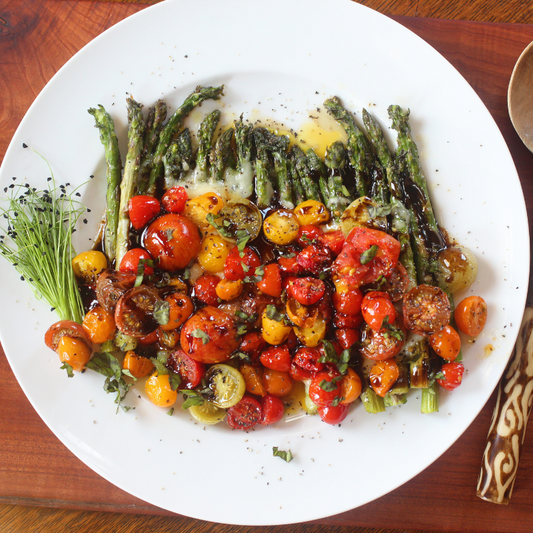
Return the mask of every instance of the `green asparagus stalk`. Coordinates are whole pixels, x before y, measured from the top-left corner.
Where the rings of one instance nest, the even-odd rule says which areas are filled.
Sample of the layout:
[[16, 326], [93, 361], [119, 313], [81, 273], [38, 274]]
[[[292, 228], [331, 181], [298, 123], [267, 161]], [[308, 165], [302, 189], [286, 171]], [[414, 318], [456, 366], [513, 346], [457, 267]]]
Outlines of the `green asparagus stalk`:
[[142, 112], [142, 106], [131, 97], [127, 101], [127, 109], [129, 129], [128, 130], [128, 147], [123, 176], [120, 185], [119, 219], [118, 220], [116, 242], [116, 262], [117, 268], [128, 249], [129, 241], [129, 227], [130, 223], [128, 206], [130, 200], [134, 193], [138, 178], [140, 167], [141, 156], [143, 145], [143, 135], [145, 127]]
[[253, 194], [254, 184], [254, 174], [252, 162], [253, 154], [253, 126], [250, 124], [244, 124], [241, 116], [239, 120], [235, 124], [235, 143], [237, 159], [237, 171], [239, 175], [240, 187], [243, 192], [245, 197], [249, 197]]
[[167, 108], [166, 104], [163, 100], [159, 100], [149, 108], [144, 135], [144, 142], [141, 160], [141, 166], [139, 174], [139, 182], [137, 186], [139, 189], [143, 189], [149, 177], [153, 162], [154, 152], [158, 143], [160, 133], [167, 116]]
[[277, 181], [277, 187], [279, 195], [279, 201], [282, 206], [287, 209], [292, 209], [295, 207], [292, 190], [291, 181], [289, 176], [288, 155], [287, 151], [289, 145], [289, 141], [288, 137], [271, 134], [269, 141], [269, 149], [273, 159], [275, 172]]
[[190, 170], [193, 158], [193, 152], [191, 135], [189, 129], [185, 128], [180, 133], [176, 139], [172, 142], [163, 159], [165, 174], [165, 189], [170, 188], [175, 181], [183, 178], [186, 173]]
[[274, 194], [274, 190], [270, 176], [271, 163], [270, 163], [268, 146], [269, 132], [264, 128], [256, 128], [253, 133], [256, 151], [256, 157], [254, 161], [255, 185], [255, 189], [257, 204], [258, 208], [264, 208], [269, 206]]
[[296, 147], [293, 147], [293, 149], [289, 151], [287, 160], [288, 170], [288, 176], [293, 194], [294, 204], [296, 206], [306, 200], [306, 196], [300, 180], [299, 175], [296, 168], [296, 157], [294, 154]]
[[344, 177], [347, 160], [346, 149], [344, 144], [340, 141], [336, 141], [329, 146], [326, 151], [324, 161], [326, 166], [329, 170], [328, 187], [330, 195], [326, 200], [326, 205], [332, 214], [334, 219], [339, 219], [345, 209], [354, 199], [344, 182], [343, 175]]
[[215, 181], [224, 181], [224, 173], [226, 168], [235, 168], [235, 159], [233, 151], [233, 141], [235, 134], [234, 128], [228, 128], [217, 139], [212, 155], [212, 161], [213, 177]]
[[314, 180], [313, 174], [309, 166], [309, 162], [307, 156], [299, 146], [295, 145], [292, 152], [294, 158], [296, 171], [299, 177], [306, 200], [311, 200], [322, 201], [318, 185]]
[[221, 114], [220, 110], [216, 109], [205, 117], [201, 123], [197, 134], [198, 148], [196, 158], [196, 170], [199, 181], [204, 181], [208, 179], [209, 163], [209, 158], [213, 145], [214, 136]]
[[155, 192], [158, 179], [162, 176], [164, 170], [163, 165], [163, 157], [174, 137], [179, 130], [182, 123], [185, 118], [193, 109], [204, 101], [210, 99], [218, 100], [223, 93], [224, 87], [199, 87], [187, 97], [183, 103], [172, 115], [160, 133], [158, 143], [153, 158], [153, 163], [148, 181], [143, 188], [142, 193], [153, 195]]
[[100, 139], [104, 147], [106, 163], [107, 190], [106, 195], [106, 208], [105, 217], [106, 221], [104, 237], [103, 241], [104, 245], [104, 250], [110, 262], [114, 262], [116, 255], [116, 241], [119, 211], [119, 200], [122, 165], [118, 141], [115, 131], [114, 123], [112, 118], [101, 104], [96, 108], [91, 108], [87, 111], [95, 118], [95, 126], [99, 129]]
[[330, 193], [327, 174], [328, 174], [327, 168], [324, 162], [312, 148], [307, 150], [306, 154], [308, 162], [308, 166], [313, 175], [313, 181], [318, 184], [319, 189], [321, 196], [321, 201], [326, 204], [331, 193]]

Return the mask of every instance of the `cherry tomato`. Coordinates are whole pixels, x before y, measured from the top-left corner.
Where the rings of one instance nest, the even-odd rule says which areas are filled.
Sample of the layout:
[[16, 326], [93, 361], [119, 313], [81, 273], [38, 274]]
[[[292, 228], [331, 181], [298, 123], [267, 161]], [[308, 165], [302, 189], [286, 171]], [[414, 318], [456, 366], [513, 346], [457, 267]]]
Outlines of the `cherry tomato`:
[[133, 288], [136, 280], [136, 275], [134, 274], [117, 271], [113, 269], [105, 269], [98, 277], [96, 283], [96, 296], [99, 304], [108, 312], [114, 313], [116, 305], [120, 298], [128, 289]]
[[345, 238], [342, 230], [335, 230], [324, 234], [320, 237], [319, 242], [324, 246], [328, 248], [334, 257], [338, 256], [342, 249], [345, 243]]
[[204, 274], [196, 280], [194, 287], [194, 296], [204, 303], [208, 305], [214, 306], [218, 304], [218, 296], [216, 292], [216, 287], [220, 281], [221, 278], [215, 275], [209, 274]]
[[278, 397], [268, 394], [266, 394], [261, 400], [262, 416], [259, 423], [263, 425], [269, 425], [274, 424], [282, 419], [284, 414], [284, 405], [282, 401]]
[[299, 245], [303, 248], [310, 244], [316, 244], [320, 242], [320, 238], [324, 235], [324, 231], [318, 226], [312, 224], [308, 224], [299, 227], [297, 241]]
[[156, 330], [151, 333], [147, 335], [140, 337], [137, 338], [138, 343], [143, 346], [148, 346], [154, 344], [158, 341], [158, 330]]
[[348, 404], [340, 403], [338, 405], [334, 405], [318, 406], [318, 413], [322, 421], [328, 424], [333, 425], [339, 424], [343, 422], [347, 416], [349, 407]]
[[138, 195], [132, 197], [129, 202], [128, 208], [130, 221], [135, 230], [140, 230], [149, 222], [159, 214], [161, 208], [160, 203], [156, 198], [145, 195]]
[[312, 379], [309, 389], [309, 396], [312, 402], [319, 407], [335, 404], [341, 401], [341, 389], [339, 385], [339, 381], [341, 378], [338, 372], [330, 371], [323, 371], [316, 374]]
[[395, 323], [396, 317], [396, 310], [389, 295], [385, 292], [371, 291], [364, 296], [361, 306], [361, 312], [364, 320], [369, 327], [375, 331], [380, 331], [383, 327], [383, 323], [386, 318], [389, 324]]
[[285, 257], [283, 256], [278, 259], [278, 265], [279, 263], [281, 273], [286, 276], [288, 275], [295, 276], [300, 274], [303, 272], [303, 268], [298, 264], [296, 255], [292, 257]]
[[72, 337], [64, 335], [59, 341], [56, 350], [59, 356], [60, 361], [69, 364], [75, 372], [76, 371], [81, 372], [84, 368], [86, 364], [90, 359], [92, 354], [92, 349], [85, 341], [78, 337]]
[[360, 353], [369, 359], [377, 361], [386, 360], [390, 359], [397, 355], [401, 350], [405, 342], [405, 332], [403, 326], [397, 321], [393, 326], [395, 331], [382, 330], [378, 331], [373, 330], [367, 324], [362, 328]]
[[194, 307], [190, 297], [184, 294], [176, 292], [169, 295], [164, 299], [169, 305], [169, 321], [165, 324], [161, 324], [160, 327], [163, 331], [170, 331], [179, 328], [192, 314], [194, 310]]
[[125, 334], [134, 337], [143, 337], [158, 329], [159, 325], [154, 314], [155, 308], [163, 302], [155, 288], [141, 285], [125, 292], [118, 301], [115, 311], [115, 322], [119, 330]]
[[161, 200], [161, 204], [165, 210], [171, 213], [180, 213], [184, 210], [186, 203], [188, 199], [188, 195], [186, 189], [181, 186], [175, 186], [166, 191]]
[[270, 296], [275, 297], [280, 297], [282, 292], [282, 282], [280, 266], [276, 263], [272, 263], [264, 266], [264, 273], [261, 281], [257, 282], [257, 287], [264, 293]]
[[484, 328], [487, 317], [487, 306], [483, 298], [476, 296], [469, 296], [461, 301], [457, 306], [454, 313], [455, 322], [459, 330], [469, 336], [477, 336]]
[[206, 368], [204, 364], [191, 358], [181, 349], [177, 349], [171, 353], [167, 361], [167, 367], [181, 376], [182, 380], [179, 389], [195, 389], [200, 383], [206, 372]]
[[249, 247], [245, 247], [241, 252], [236, 245], [230, 251], [225, 261], [224, 272], [224, 277], [232, 281], [243, 280], [245, 277], [254, 275], [255, 268], [261, 265], [261, 260], [255, 251]]
[[263, 385], [267, 393], [268, 393], [277, 397], [285, 397], [292, 391], [294, 383], [288, 372], [282, 372], [275, 370], [266, 368], [263, 374]]
[[158, 266], [162, 269], [168, 271], [174, 271], [185, 268], [198, 253], [201, 247], [201, 240], [198, 228], [192, 221], [182, 215], [173, 213], [169, 213], [161, 216], [154, 220], [148, 227], [143, 236], [143, 241], [144, 247], [158, 262]]
[[135, 353], [136, 352], [131, 350], [127, 351], [123, 359], [122, 368], [129, 371], [135, 378], [139, 379], [148, 376], [153, 370], [154, 366], [151, 360]]
[[346, 315], [341, 313], [335, 312], [333, 318], [333, 326], [338, 329], [356, 329], [360, 327], [364, 321], [361, 314], [351, 315]]
[[219, 298], [224, 301], [230, 301], [235, 299], [239, 297], [242, 293], [244, 288], [243, 285], [243, 281], [239, 280], [234, 281], [230, 280], [223, 278], [225, 279], [220, 279], [219, 283], [216, 286], [215, 291], [218, 297]]
[[282, 372], [289, 372], [291, 363], [291, 358], [289, 350], [286, 345], [281, 345], [277, 346], [273, 346], [268, 348], [261, 353], [260, 360], [264, 367]]
[[160, 326], [156, 331], [158, 336], [158, 341], [162, 347], [169, 349], [173, 349], [178, 345], [180, 338], [180, 333], [176, 330], [167, 330], [169, 331], [162, 330]]
[[249, 332], [244, 335], [239, 346], [239, 350], [247, 354], [253, 362], [256, 361], [267, 344], [260, 332]]
[[341, 328], [335, 330], [335, 337], [338, 342], [343, 349], [348, 349], [352, 347], [355, 343], [359, 342], [360, 338], [360, 333], [358, 329]]
[[322, 371], [324, 368], [324, 363], [320, 362], [320, 358], [323, 356], [323, 352], [317, 347], [312, 348], [308, 347], [300, 347], [297, 351], [293, 359], [293, 363], [299, 366], [299, 367], [312, 373], [316, 373]]
[[170, 407], [176, 402], [178, 394], [176, 390], [173, 390], [169, 380], [169, 374], [152, 374], [145, 384], [145, 391], [150, 401], [156, 405], [162, 407]]
[[456, 389], [462, 382], [463, 377], [464, 373], [464, 365], [461, 363], [457, 363], [453, 362], [444, 364], [441, 368], [441, 372], [445, 377], [437, 379], [440, 386], [449, 391]]
[[379, 396], [384, 397], [386, 393], [390, 390], [399, 377], [400, 374], [398, 365], [394, 359], [377, 361], [370, 370], [369, 378], [372, 388]]
[[293, 278], [287, 285], [287, 291], [288, 295], [296, 299], [300, 304], [308, 306], [316, 303], [321, 299], [325, 292], [325, 283], [319, 279], [311, 277], [305, 277], [301, 278]]
[[257, 399], [250, 395], [246, 395], [235, 405], [227, 410], [227, 422], [233, 429], [246, 430], [250, 429], [259, 423], [262, 417], [262, 410], [261, 405]]
[[304, 270], [312, 274], [318, 275], [331, 264], [331, 255], [328, 249], [322, 246], [312, 244], [305, 247], [302, 251], [297, 254], [296, 259], [297, 264]]
[[90, 309], [83, 319], [83, 327], [87, 333], [91, 341], [96, 344], [100, 344], [113, 339], [116, 331], [116, 327], [113, 314], [108, 312], [99, 305], [97, 305]]
[[362, 382], [359, 376], [352, 368], [348, 368], [347, 373], [345, 374], [340, 382], [341, 394], [342, 399], [340, 404], [347, 404], [351, 403], [357, 399], [360, 395], [362, 390]]
[[431, 335], [443, 329], [445, 325], [449, 323], [451, 316], [451, 308], [449, 299], [445, 292], [441, 289], [437, 287], [422, 284], [410, 290], [403, 298], [403, 313], [405, 325], [409, 330], [421, 335]]
[[442, 358], [448, 361], [454, 361], [460, 352], [461, 348], [461, 340], [459, 335], [455, 329], [448, 324], [440, 331], [434, 334], [429, 337], [429, 342], [434, 351]]
[[249, 393], [254, 394], [258, 396], [262, 396], [266, 395], [262, 380], [262, 371], [261, 367], [256, 367], [252, 365], [247, 363], [243, 363], [239, 369], [243, 377], [246, 384], [246, 389]]
[[194, 313], [182, 327], [180, 339], [182, 348], [189, 356], [198, 361], [208, 364], [224, 362], [238, 348], [240, 341], [238, 336], [236, 323], [232, 316], [217, 308], [208, 306]]
[[363, 295], [360, 289], [354, 287], [350, 287], [338, 284], [337, 289], [332, 296], [332, 303], [336, 311], [342, 314], [349, 315], [357, 315], [361, 310], [361, 306], [363, 299]]
[[154, 268], [145, 262], [150, 261], [154, 262], [152, 256], [147, 251], [142, 248], [135, 248], [128, 251], [123, 257], [118, 268], [122, 272], [132, 273], [137, 275], [139, 270], [139, 263], [142, 259], [145, 261], [143, 274], [148, 276], [154, 273]]
[[310, 371], [303, 368], [298, 365], [292, 361], [290, 370], [289, 374], [293, 380], [298, 381], [310, 380], [313, 376], [313, 372]]
[[[382, 231], [363, 227], [356, 227], [352, 229], [347, 238], [347, 242], [351, 243], [359, 254], [369, 254], [365, 264], [370, 268], [364, 279], [365, 284], [374, 282], [381, 276], [389, 276], [398, 261], [401, 250], [401, 246], [398, 240]], [[371, 253], [372, 249], [375, 252]]]
[[392, 301], [396, 302], [401, 300], [407, 291], [411, 283], [408, 273], [406, 269], [401, 262], [398, 262], [390, 274], [390, 275], [385, 278], [385, 283], [381, 285], [381, 290], [388, 293], [392, 300]]
[[45, 342], [48, 347], [56, 352], [59, 343], [62, 337], [65, 336], [79, 339], [86, 343], [88, 347], [91, 347], [91, 342], [89, 337], [82, 325], [76, 322], [67, 320], [63, 320], [55, 323], [49, 327], [45, 335]]

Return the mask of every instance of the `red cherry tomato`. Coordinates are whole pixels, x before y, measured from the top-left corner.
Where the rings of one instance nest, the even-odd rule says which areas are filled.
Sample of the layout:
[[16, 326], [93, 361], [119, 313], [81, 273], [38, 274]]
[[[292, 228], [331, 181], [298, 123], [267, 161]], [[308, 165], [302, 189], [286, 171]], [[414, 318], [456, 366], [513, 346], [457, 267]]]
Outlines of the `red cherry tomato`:
[[348, 413], [349, 405], [341, 403], [337, 405], [318, 406], [318, 413], [322, 421], [328, 424], [333, 425], [339, 424], [344, 421]]
[[156, 198], [145, 195], [138, 195], [132, 197], [129, 202], [128, 208], [130, 221], [135, 230], [139, 230], [141, 229], [160, 213], [161, 208], [160, 203]]
[[269, 394], [267, 394], [261, 398], [262, 417], [259, 422], [259, 423], [263, 425], [270, 425], [275, 423], [279, 421], [283, 418], [284, 412], [284, 406], [283, 401], [279, 398]]
[[55, 323], [49, 327], [45, 335], [45, 344], [52, 350], [56, 351], [60, 341], [63, 336], [83, 340], [90, 349], [92, 344], [87, 333], [81, 324], [68, 320], [63, 320]]
[[144, 268], [144, 275], [148, 276], [154, 273], [154, 268], [145, 262], [154, 261], [150, 254], [142, 248], [135, 248], [128, 251], [123, 257], [120, 263], [119, 270], [122, 272], [128, 272], [138, 275], [139, 263], [142, 259], [145, 261]]
[[458, 329], [467, 335], [472, 336], [477, 336], [484, 328], [487, 317], [487, 306], [483, 298], [476, 296], [471, 296], [462, 300], [456, 307], [454, 314], [454, 316]]
[[340, 329], [356, 329], [360, 327], [364, 322], [363, 318], [361, 314], [353, 315], [347, 315], [340, 313], [335, 312], [333, 318], [333, 327]]
[[263, 338], [260, 332], [249, 332], [244, 335], [242, 339], [239, 347], [239, 351], [243, 352], [248, 355], [253, 362], [257, 361], [261, 353], [267, 344]]
[[218, 296], [216, 292], [216, 287], [220, 281], [221, 278], [215, 275], [208, 274], [204, 274], [196, 280], [194, 287], [194, 296], [204, 303], [211, 306], [216, 306], [218, 303]]
[[311, 379], [314, 373], [308, 370], [304, 369], [292, 361], [289, 374], [292, 379], [296, 381], [302, 381]]
[[294, 383], [292, 378], [288, 372], [283, 372], [267, 368], [265, 368], [263, 375], [263, 385], [266, 392], [277, 397], [285, 397], [293, 390]]
[[305, 247], [301, 252], [297, 254], [296, 259], [297, 264], [305, 271], [317, 275], [319, 274], [331, 264], [331, 255], [328, 249], [322, 246], [312, 244]]
[[181, 346], [185, 353], [195, 360], [207, 364], [219, 363], [227, 360], [232, 353], [237, 349], [240, 343], [236, 323], [232, 316], [217, 308], [208, 306], [194, 313], [182, 327], [180, 336]]
[[191, 358], [182, 349], [178, 349], [171, 353], [167, 361], [167, 367], [181, 376], [182, 380], [180, 384], [180, 389], [194, 389], [200, 384], [201, 380], [205, 374], [206, 368], [204, 364]]
[[360, 333], [358, 329], [342, 328], [335, 330], [335, 336], [340, 345], [344, 349], [348, 349], [352, 347], [355, 343], [359, 342], [360, 338]]
[[405, 331], [399, 320], [391, 326], [395, 327], [395, 331], [382, 330], [378, 331], [371, 329], [367, 324], [362, 328], [360, 353], [369, 359], [377, 361], [386, 360], [390, 359], [397, 355], [401, 350], [405, 342]]
[[320, 238], [324, 235], [324, 231], [318, 226], [312, 224], [308, 224], [299, 227], [297, 241], [299, 245], [303, 248], [310, 244], [316, 244], [320, 242]]
[[154, 315], [155, 308], [163, 302], [156, 289], [143, 285], [127, 290], [120, 298], [115, 309], [115, 322], [119, 330], [126, 335], [134, 337], [144, 337], [157, 329], [159, 325]]
[[342, 314], [349, 315], [356, 315], [360, 313], [363, 299], [363, 295], [360, 289], [356, 288], [350, 288], [346, 287], [346, 290], [341, 291], [337, 290], [332, 294], [332, 303], [336, 311]]
[[198, 228], [191, 220], [179, 214], [170, 213], [159, 217], [150, 224], [143, 237], [144, 248], [158, 261], [158, 266], [162, 269], [168, 271], [175, 271], [185, 268], [198, 253], [201, 247], [201, 240]]
[[98, 303], [107, 311], [113, 314], [117, 303], [120, 298], [128, 289], [133, 288], [136, 280], [136, 274], [122, 272], [112, 269], [106, 269], [98, 276], [95, 289]]
[[429, 337], [429, 342], [434, 351], [442, 358], [448, 361], [454, 361], [460, 353], [461, 347], [461, 340], [459, 335], [455, 329], [448, 324], [440, 331], [434, 334]]
[[291, 363], [291, 358], [289, 350], [286, 345], [281, 345], [277, 346], [272, 346], [268, 348], [261, 353], [260, 360], [264, 367], [282, 372], [289, 372]]
[[336, 230], [329, 232], [322, 235], [319, 240], [322, 245], [328, 248], [334, 257], [338, 256], [342, 249], [345, 243], [345, 238], [342, 230]]
[[445, 292], [441, 289], [437, 287], [422, 284], [410, 290], [403, 298], [403, 315], [406, 328], [420, 335], [431, 335], [441, 330], [449, 323], [451, 316], [451, 308], [449, 299]]
[[387, 319], [389, 324], [395, 323], [396, 317], [396, 310], [389, 295], [384, 292], [373, 291], [366, 294], [362, 301], [361, 308], [361, 312], [364, 320], [369, 327], [375, 331], [380, 331], [383, 327], [384, 320]]
[[285, 276], [296, 276], [302, 273], [303, 269], [297, 262], [297, 255], [290, 257], [285, 257], [283, 256], [278, 259], [278, 263], [280, 267], [281, 274]]
[[181, 186], [176, 186], [169, 189], [163, 196], [161, 200], [161, 204], [166, 211], [173, 213], [181, 213], [184, 209], [186, 203], [188, 199], [188, 195], [186, 189]]
[[275, 297], [280, 297], [282, 292], [282, 281], [280, 267], [277, 263], [272, 263], [264, 266], [264, 273], [261, 281], [257, 282], [257, 287], [264, 293], [270, 296]]
[[311, 277], [305, 277], [303, 278], [293, 278], [286, 286], [288, 295], [296, 299], [300, 304], [309, 306], [318, 302], [323, 296], [325, 292], [325, 283], [319, 279]]
[[359, 287], [365, 283], [366, 277], [370, 270], [369, 264], [361, 264], [360, 258], [361, 254], [352, 243], [347, 242], [343, 247], [341, 251], [336, 258], [332, 265], [332, 273], [334, 278], [341, 279], [345, 283], [351, 287]]
[[341, 390], [339, 382], [339, 376], [338, 372], [330, 371], [323, 371], [316, 374], [312, 380], [309, 389], [309, 396], [313, 403], [319, 407], [331, 405], [341, 401]]
[[261, 405], [257, 399], [250, 395], [246, 394], [235, 406], [229, 408], [227, 412], [227, 422], [233, 429], [246, 430], [250, 429], [256, 425], [261, 421], [263, 415]]
[[462, 382], [463, 377], [464, 373], [464, 365], [461, 363], [457, 363], [453, 362], [444, 364], [441, 368], [441, 372], [445, 377], [437, 379], [439, 385], [445, 389], [450, 391], [456, 389]]
[[245, 247], [241, 253], [236, 245], [230, 251], [225, 260], [224, 273], [224, 277], [229, 280], [234, 281], [243, 280], [245, 277], [254, 275], [255, 268], [261, 265], [261, 260], [255, 251], [249, 247]]
[[293, 363], [303, 369], [313, 373], [321, 372], [324, 368], [324, 363], [320, 362], [320, 358], [323, 356], [323, 352], [319, 348], [305, 347], [300, 347], [297, 351], [293, 359]]

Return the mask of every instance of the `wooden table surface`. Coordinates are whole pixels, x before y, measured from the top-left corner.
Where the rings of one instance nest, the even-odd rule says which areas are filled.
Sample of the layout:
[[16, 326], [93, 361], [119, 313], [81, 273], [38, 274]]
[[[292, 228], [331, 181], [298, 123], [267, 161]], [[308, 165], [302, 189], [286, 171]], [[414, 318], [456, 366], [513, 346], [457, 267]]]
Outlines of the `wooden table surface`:
[[[255, 531], [334, 532], [405, 532], [410, 531], [533, 532], [533, 516], [530, 505], [533, 495], [533, 434], [527, 434], [513, 497], [509, 506], [499, 506], [481, 501], [475, 495], [476, 482], [494, 401], [494, 396], [463, 436], [436, 462], [410, 482], [376, 501], [349, 512], [313, 523], [282, 527], [255, 528], [206, 523], [162, 511], [121, 491], [94, 473], [71, 454], [48, 429], [32, 408], [18, 385], [0, 348], [0, 532], [25, 532], [100, 531], [104, 532], [157, 531], [240, 533]], [[429, 42], [453, 64], [470, 83], [488, 107], [506, 139], [520, 175], [529, 212], [533, 209], [533, 156], [521, 144], [507, 117], [506, 90], [513, 65], [522, 50], [533, 38], [533, 4], [519, 0], [362, 0], [364, 4], [394, 18]], [[122, 19], [146, 7], [148, 3], [64, 0], [0, 0], [0, 162], [24, 113], [46, 83], [65, 62], [92, 38]]]

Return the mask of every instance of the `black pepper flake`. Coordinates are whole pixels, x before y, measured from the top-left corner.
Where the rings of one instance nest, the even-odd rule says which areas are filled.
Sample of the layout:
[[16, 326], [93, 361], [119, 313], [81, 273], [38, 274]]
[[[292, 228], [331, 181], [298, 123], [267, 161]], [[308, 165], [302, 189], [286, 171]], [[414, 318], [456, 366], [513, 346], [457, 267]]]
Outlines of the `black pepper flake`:
[[22, 147], [24, 148], [28, 148], [28, 145], [26, 143], [22, 143]]

